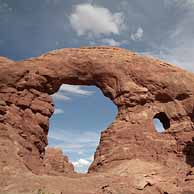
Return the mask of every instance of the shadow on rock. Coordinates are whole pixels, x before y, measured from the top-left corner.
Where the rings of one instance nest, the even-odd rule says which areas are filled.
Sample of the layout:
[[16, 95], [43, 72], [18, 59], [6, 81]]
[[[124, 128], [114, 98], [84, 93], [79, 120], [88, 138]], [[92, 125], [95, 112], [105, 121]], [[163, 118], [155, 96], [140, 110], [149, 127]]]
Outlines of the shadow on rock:
[[193, 136], [192, 141], [188, 141], [186, 144], [186, 145], [183, 150], [183, 152], [186, 157], [186, 163], [192, 166], [193, 168], [194, 166], [194, 138]]
[[194, 192], [192, 191], [185, 191], [180, 194], [194, 194]]

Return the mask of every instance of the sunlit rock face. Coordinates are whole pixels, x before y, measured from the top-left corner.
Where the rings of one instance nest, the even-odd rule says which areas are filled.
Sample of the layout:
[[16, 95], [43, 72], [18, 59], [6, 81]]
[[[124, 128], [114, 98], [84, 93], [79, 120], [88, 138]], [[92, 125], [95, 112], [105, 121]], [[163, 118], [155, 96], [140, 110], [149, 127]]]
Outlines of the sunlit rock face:
[[44, 158], [44, 164], [46, 173], [50, 175], [65, 175], [70, 174], [70, 175], [74, 173], [74, 168], [73, 166], [69, 161], [67, 156], [64, 156], [62, 150], [59, 148], [49, 148], [49, 146], [46, 150]]
[[[158, 60], [138, 55], [123, 49], [110, 47], [90, 47], [88, 48], [63, 49], [52, 51], [38, 57], [16, 62], [10, 60], [1, 56], [0, 61], [0, 145], [1, 149], [0, 156], [0, 170], [1, 175], [18, 172], [32, 172], [38, 175], [47, 173], [45, 166], [45, 148], [47, 145], [48, 123], [51, 116], [54, 110], [52, 99], [50, 95], [55, 93], [62, 84], [83, 85], [94, 85], [100, 88], [105, 96], [109, 97], [118, 107], [118, 114], [115, 120], [106, 130], [102, 132], [100, 143], [96, 151], [94, 160], [89, 169], [90, 175], [94, 172], [105, 172], [109, 173], [119, 167], [121, 173], [122, 161], [129, 161], [138, 160], [159, 165], [157, 169], [157, 173], [164, 177], [170, 177], [170, 182], [163, 185], [163, 188], [170, 187], [175, 191], [176, 187], [171, 187], [172, 184], [179, 184], [184, 189], [193, 184], [192, 179], [185, 183], [185, 177], [187, 173], [191, 171], [194, 164], [194, 145], [193, 141], [194, 133], [194, 75], [188, 72], [174, 66]], [[158, 118], [163, 124], [165, 132], [161, 133], [157, 133], [153, 124], [153, 118]], [[154, 185], [154, 182], [143, 181], [140, 187], [149, 192], [147, 185]], [[157, 181], [158, 187], [163, 191], [158, 177]], [[182, 191], [177, 187], [177, 192]], [[167, 173], [170, 168], [170, 174]]]

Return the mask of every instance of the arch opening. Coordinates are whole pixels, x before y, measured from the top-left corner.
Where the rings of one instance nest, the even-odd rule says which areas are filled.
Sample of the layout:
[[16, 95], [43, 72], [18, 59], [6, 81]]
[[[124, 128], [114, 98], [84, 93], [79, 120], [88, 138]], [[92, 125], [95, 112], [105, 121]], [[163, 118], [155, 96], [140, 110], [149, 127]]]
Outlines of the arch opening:
[[153, 121], [155, 128], [157, 132], [161, 133], [170, 128], [170, 120], [166, 114], [165, 112], [161, 112], [159, 113], [158, 113], [154, 116]]
[[86, 173], [90, 165], [93, 161], [93, 157], [97, 147], [99, 143], [100, 137], [101, 132], [109, 126], [114, 120], [117, 114], [117, 108], [110, 99], [104, 96], [100, 89], [94, 86], [87, 86], [71, 85], [63, 84], [60, 88], [56, 93], [52, 95], [55, 107], [55, 110], [49, 122], [48, 143], [48, 147], [60, 148], [65, 156], [68, 156], [69, 160], [74, 166], [75, 171], [79, 173]]

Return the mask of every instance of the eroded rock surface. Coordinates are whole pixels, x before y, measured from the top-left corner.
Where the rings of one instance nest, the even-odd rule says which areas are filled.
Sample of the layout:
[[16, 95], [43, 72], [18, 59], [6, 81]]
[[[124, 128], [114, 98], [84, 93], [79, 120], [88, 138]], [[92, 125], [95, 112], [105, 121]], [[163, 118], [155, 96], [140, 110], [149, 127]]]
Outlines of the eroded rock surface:
[[52, 175], [65, 175], [72, 174], [74, 173], [74, 169], [73, 164], [70, 163], [67, 156], [64, 156], [62, 150], [59, 148], [46, 148], [45, 157], [44, 155], [44, 160], [45, 170], [47, 174]]
[[[1, 178], [0, 183], [4, 192], [12, 190], [16, 192], [17, 188], [25, 188], [25, 182], [14, 185], [17, 181], [15, 177], [30, 173], [36, 174], [31, 177], [30, 181], [33, 189], [37, 180], [41, 179], [41, 183], [49, 188], [48, 180], [57, 181], [56, 177], [46, 176], [45, 159], [45, 149], [47, 145], [48, 123], [54, 110], [54, 106], [50, 95], [56, 92], [62, 84], [85, 85], [94, 85], [100, 88], [104, 94], [118, 106], [118, 114], [115, 120], [102, 134], [100, 142], [95, 154], [95, 158], [89, 170], [90, 174], [83, 177], [75, 178], [61, 177], [60, 181], [64, 181], [64, 185], [57, 186], [57, 182], [53, 182], [53, 191], [68, 193], [117, 193], [160, 193], [164, 194], [194, 192], [194, 183], [192, 171], [194, 163], [194, 75], [177, 67], [158, 60], [138, 55], [123, 49], [108, 47], [88, 47], [90, 48], [61, 49], [30, 59], [15, 62], [3, 57], [0, 58], [0, 170]], [[161, 134], [156, 132], [153, 123], [154, 116], [162, 121], [166, 131]], [[79, 190], [74, 187], [64, 187], [68, 183], [79, 185]], [[147, 172], [147, 164], [151, 165], [149, 169], [153, 174]], [[129, 173], [135, 169], [133, 174]], [[90, 187], [85, 186], [91, 183]], [[102, 185], [107, 181], [107, 185]]]

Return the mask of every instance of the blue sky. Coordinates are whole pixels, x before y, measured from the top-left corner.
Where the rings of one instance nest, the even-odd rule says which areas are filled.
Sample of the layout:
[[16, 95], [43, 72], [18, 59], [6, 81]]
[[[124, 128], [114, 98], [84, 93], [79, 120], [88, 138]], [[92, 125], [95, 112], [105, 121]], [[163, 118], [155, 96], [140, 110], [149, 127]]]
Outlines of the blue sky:
[[[88, 45], [106, 45], [122, 47], [143, 54], [151, 55], [175, 64], [190, 71], [194, 72], [194, 0], [112, 0], [16, 0], [0, 0], [0, 55], [8, 57], [15, 60], [21, 60], [30, 57], [36, 56], [54, 49], [66, 47], [78, 47]], [[82, 171], [86, 170], [90, 162], [99, 140], [99, 133], [111, 123], [115, 116], [117, 111], [115, 106], [106, 98], [101, 93], [97, 88], [93, 87], [67, 86], [66, 84], [53, 98], [56, 106], [55, 113], [52, 117], [50, 122], [49, 143], [52, 146], [60, 146], [75, 164], [77, 170]]]
[[100, 134], [102, 130], [106, 129], [109, 124], [113, 121], [117, 113], [117, 109], [115, 105], [107, 98], [103, 96], [102, 92], [97, 88], [93, 86], [82, 86], [62, 85], [60, 89], [53, 97], [55, 104], [55, 111], [53, 115], [50, 120], [49, 142], [49, 146], [62, 148], [65, 154], [69, 156], [70, 159], [73, 163], [77, 171], [86, 172], [90, 163], [92, 162], [94, 153], [98, 144], [99, 144]]

